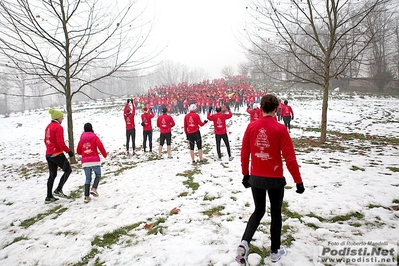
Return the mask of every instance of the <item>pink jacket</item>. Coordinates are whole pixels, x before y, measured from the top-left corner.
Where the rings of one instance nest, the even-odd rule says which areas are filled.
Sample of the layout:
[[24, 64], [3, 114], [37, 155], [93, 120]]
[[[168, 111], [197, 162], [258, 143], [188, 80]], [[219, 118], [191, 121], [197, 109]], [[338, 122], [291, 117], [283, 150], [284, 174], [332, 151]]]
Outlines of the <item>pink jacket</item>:
[[104, 158], [108, 157], [107, 156], [107, 153], [101, 141], [97, 135], [95, 133], [91, 132], [83, 132], [80, 138], [80, 140], [77, 147], [77, 153], [82, 156], [82, 166], [85, 167], [97, 165], [100, 165], [100, 159], [98, 151], [99, 150]]

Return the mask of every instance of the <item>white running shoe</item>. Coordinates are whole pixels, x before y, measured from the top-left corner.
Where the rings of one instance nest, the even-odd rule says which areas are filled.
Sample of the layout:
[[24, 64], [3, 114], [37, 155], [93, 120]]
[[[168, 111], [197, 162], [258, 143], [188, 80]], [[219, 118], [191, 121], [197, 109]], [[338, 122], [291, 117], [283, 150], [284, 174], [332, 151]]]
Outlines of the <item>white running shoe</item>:
[[240, 266], [247, 266], [248, 264], [248, 255], [249, 249], [247, 241], [243, 240], [239, 245], [237, 249], [237, 253], [236, 258], [237, 264], [238, 262]]
[[270, 261], [274, 263], [275, 263], [281, 259], [281, 257], [286, 255], [286, 251], [285, 247], [281, 245], [277, 252], [278, 253], [275, 253], [271, 252], [270, 255]]

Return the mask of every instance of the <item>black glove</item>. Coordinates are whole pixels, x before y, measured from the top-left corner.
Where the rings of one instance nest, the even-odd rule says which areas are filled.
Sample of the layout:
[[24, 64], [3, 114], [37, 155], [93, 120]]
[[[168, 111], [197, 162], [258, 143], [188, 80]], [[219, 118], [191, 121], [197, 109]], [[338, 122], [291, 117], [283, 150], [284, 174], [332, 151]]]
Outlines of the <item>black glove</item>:
[[246, 188], [252, 187], [251, 186], [248, 181], [249, 181], [250, 175], [246, 174], [248, 175], [244, 175], [242, 181], [243, 186]]
[[68, 154], [70, 158], [74, 156], [74, 153], [71, 151], [69, 151]]
[[302, 194], [305, 190], [303, 183], [299, 183], [301, 184], [296, 184], [296, 189], [297, 187], [296, 193]]
[[211, 107], [213, 106], [210, 106], [208, 112], [211, 112], [213, 108]]
[[204, 120], [204, 123], [207, 123], [208, 121], [209, 120]]
[[140, 125], [145, 126], [145, 123], [143, 122], [140, 123], [142, 124]]
[[186, 140], [189, 140], [188, 134], [186, 134]]

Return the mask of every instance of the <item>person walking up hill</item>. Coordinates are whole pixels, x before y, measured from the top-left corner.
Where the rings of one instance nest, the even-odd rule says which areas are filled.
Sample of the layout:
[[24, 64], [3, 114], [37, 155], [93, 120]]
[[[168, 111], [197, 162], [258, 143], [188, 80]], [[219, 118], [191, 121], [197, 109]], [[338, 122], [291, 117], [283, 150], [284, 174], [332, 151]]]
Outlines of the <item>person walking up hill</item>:
[[75, 155], [73, 153], [65, 143], [64, 138], [64, 132], [63, 128], [61, 124], [64, 118], [63, 112], [50, 108], [49, 112], [51, 115], [51, 120], [50, 124], [46, 127], [45, 132], [44, 142], [46, 147], [46, 159], [48, 166], [49, 172], [49, 176], [47, 184], [47, 195], [45, 199], [45, 203], [49, 203], [57, 201], [59, 199], [54, 197], [52, 191], [58, 168], [61, 168], [64, 172], [60, 179], [59, 183], [57, 187], [54, 191], [55, 195], [66, 198], [67, 197], [63, 192], [63, 187], [68, 179], [72, 171], [70, 164], [68, 160], [64, 154], [64, 152], [68, 153], [69, 157], [73, 157]]
[[270, 228], [271, 248], [270, 259], [273, 264], [286, 254], [285, 249], [281, 244], [282, 214], [282, 207], [286, 182], [283, 172], [283, 157], [287, 168], [296, 183], [296, 192], [302, 194], [305, 190], [297, 161], [293, 144], [289, 134], [284, 126], [277, 121], [275, 116], [279, 103], [278, 99], [273, 95], [268, 94], [262, 97], [261, 102], [262, 118], [249, 124], [246, 130], [242, 141], [241, 158], [241, 163], [243, 179], [242, 182], [245, 188], [251, 187], [252, 195], [254, 201], [255, 209], [249, 219], [237, 250], [236, 261], [242, 265], [247, 265], [249, 246], [252, 239], [266, 211], [266, 194], [268, 195], [270, 203], [270, 207], [271, 223]]
[[[107, 153], [101, 141], [98, 136], [94, 132], [91, 123], [86, 123], [84, 126], [84, 131], [81, 135], [80, 140], [77, 147], [77, 153], [82, 156], [81, 160], [86, 179], [84, 187], [84, 202], [87, 203], [91, 200], [89, 193], [96, 197], [100, 196], [99, 195], [97, 190], [100, 180], [101, 176], [101, 166], [100, 159], [98, 150], [105, 159], [107, 157]], [[90, 186], [92, 178], [92, 171], [96, 175], [90, 193]]]
[[291, 119], [292, 121], [294, 118], [294, 114], [292, 109], [291, 106], [288, 105], [288, 101], [286, 100], [285, 99], [284, 103], [281, 108], [281, 116], [285, 125], [290, 133], [291, 124], [290, 126]]

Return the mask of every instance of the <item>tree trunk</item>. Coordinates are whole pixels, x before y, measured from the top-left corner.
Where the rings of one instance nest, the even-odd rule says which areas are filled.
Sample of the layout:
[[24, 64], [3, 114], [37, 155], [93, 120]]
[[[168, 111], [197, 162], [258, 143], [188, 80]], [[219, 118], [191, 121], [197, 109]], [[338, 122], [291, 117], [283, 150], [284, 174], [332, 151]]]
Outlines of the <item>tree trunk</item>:
[[326, 139], [327, 131], [327, 119], [328, 101], [328, 85], [324, 85], [323, 88], [323, 97], [322, 110], [321, 125], [321, 129], [320, 142], [321, 144], [325, 143]]
[[[68, 138], [69, 144], [68, 146], [70, 149], [75, 154], [73, 130], [73, 126], [72, 109], [72, 98], [70, 94], [67, 94], [66, 97], [67, 118], [68, 132]], [[76, 164], [77, 162], [75, 156], [69, 159], [71, 164]]]

